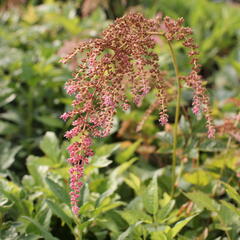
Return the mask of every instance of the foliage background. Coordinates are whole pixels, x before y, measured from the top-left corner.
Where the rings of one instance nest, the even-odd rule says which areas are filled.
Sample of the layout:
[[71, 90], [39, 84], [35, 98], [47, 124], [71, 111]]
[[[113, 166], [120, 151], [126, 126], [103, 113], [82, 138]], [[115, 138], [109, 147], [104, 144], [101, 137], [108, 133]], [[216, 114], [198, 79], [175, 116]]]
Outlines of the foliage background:
[[[0, 182], [0, 239], [80, 239], [82, 234], [84, 239], [223, 239], [237, 239], [240, 227], [239, 222], [239, 193], [240, 156], [239, 147], [240, 135], [238, 122], [236, 118], [239, 111], [240, 93], [239, 83], [240, 65], [240, 18], [238, 1], [176, 0], [138, 0], [54, 1], [49, 0], [41, 1], [6, 0], [1, 2], [0, 19]], [[71, 123], [64, 124], [58, 117], [68, 109], [72, 99], [65, 95], [63, 87], [65, 82], [71, 75], [72, 66], [59, 65], [59, 59], [70, 51], [79, 41], [94, 37], [99, 37], [102, 30], [114, 19], [132, 10], [143, 12], [146, 17], [153, 17], [157, 14], [168, 15], [175, 18], [183, 16], [186, 24], [194, 28], [195, 38], [200, 47], [200, 61], [203, 65], [201, 73], [206, 81], [211, 96], [215, 123], [218, 127], [218, 134], [214, 140], [207, 140], [203, 119], [196, 120], [192, 115], [190, 108], [191, 91], [184, 90], [178, 149], [178, 190], [173, 199], [170, 195], [171, 177], [170, 170], [172, 137], [171, 132], [174, 115], [174, 76], [168, 49], [164, 46], [159, 47], [160, 61], [162, 68], [170, 72], [168, 78], [170, 89], [170, 124], [164, 129], [157, 124], [157, 112], [150, 117], [145, 124], [141, 134], [135, 133], [136, 124], [140, 121], [146, 109], [154, 100], [154, 94], [150, 94], [140, 109], [133, 108], [129, 113], [118, 113], [111, 136], [103, 140], [96, 139], [94, 147], [96, 153], [85, 171], [85, 186], [82, 190], [80, 217], [76, 218], [70, 213], [68, 193], [68, 171], [66, 145], [62, 135]], [[188, 72], [187, 60], [181, 48], [176, 44], [178, 60], [182, 72]]]

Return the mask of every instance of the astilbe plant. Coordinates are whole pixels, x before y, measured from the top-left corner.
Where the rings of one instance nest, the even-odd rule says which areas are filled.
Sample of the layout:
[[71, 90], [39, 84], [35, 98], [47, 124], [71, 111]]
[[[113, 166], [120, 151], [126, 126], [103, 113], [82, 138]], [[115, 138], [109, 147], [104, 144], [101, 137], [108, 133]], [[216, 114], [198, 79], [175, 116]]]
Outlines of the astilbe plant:
[[[125, 110], [129, 109], [130, 105], [128, 94], [130, 90], [133, 102], [138, 106], [141, 106], [143, 99], [149, 92], [153, 88], [157, 89], [156, 100], [153, 106], [148, 109], [145, 115], [149, 115], [156, 106], [159, 110], [159, 120], [161, 125], [168, 123], [167, 105], [167, 93], [166, 85], [164, 81], [164, 74], [160, 69], [158, 62], [158, 55], [153, 51], [157, 44], [152, 35], [161, 35], [169, 45], [173, 59], [178, 85], [178, 99], [175, 124], [177, 130], [181, 92], [181, 82], [185, 81], [187, 85], [194, 90], [193, 101], [193, 113], [198, 114], [201, 110], [206, 117], [209, 137], [213, 137], [215, 131], [213, 126], [209, 108], [209, 100], [199, 72], [200, 68], [197, 57], [197, 47], [191, 38], [192, 32], [190, 28], [181, 26], [184, 21], [182, 17], [175, 21], [168, 17], [162, 19], [146, 19], [140, 14], [136, 13], [132, 13], [118, 19], [103, 32], [101, 38], [93, 39], [87, 41], [81, 42], [73, 52], [61, 60], [63, 63], [67, 63], [78, 55], [78, 65], [71, 79], [66, 82], [65, 89], [69, 95], [74, 95], [75, 97], [72, 103], [72, 110], [61, 115], [62, 120], [72, 119], [73, 128], [65, 133], [65, 137], [74, 141], [68, 148], [70, 156], [68, 161], [72, 166], [70, 170], [70, 181], [72, 210], [76, 215], [78, 212], [78, 201], [80, 189], [83, 184], [81, 179], [83, 175], [84, 165], [88, 163], [89, 158], [94, 154], [91, 148], [93, 137], [105, 137], [109, 135], [113, 122], [113, 118], [118, 108]], [[172, 46], [172, 41], [181, 41], [185, 47], [189, 50], [188, 54], [192, 65], [192, 70], [188, 76], [180, 76], [178, 70], [174, 53]], [[137, 130], [140, 130], [144, 122], [142, 120]], [[176, 142], [175, 140], [174, 149], [176, 150]], [[175, 156], [174, 162], [176, 162], [176, 151]]]

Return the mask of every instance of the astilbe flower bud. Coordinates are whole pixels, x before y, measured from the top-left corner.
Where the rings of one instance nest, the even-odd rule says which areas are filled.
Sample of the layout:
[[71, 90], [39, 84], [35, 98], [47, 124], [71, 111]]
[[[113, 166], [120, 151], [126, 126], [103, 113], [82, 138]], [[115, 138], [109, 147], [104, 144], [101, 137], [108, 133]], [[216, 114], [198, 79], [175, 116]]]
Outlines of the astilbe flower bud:
[[[133, 13], [118, 19], [103, 32], [101, 38], [81, 42], [73, 52], [61, 60], [64, 63], [76, 59], [76, 55], [79, 54], [79, 64], [72, 78], [67, 81], [65, 87], [68, 94], [76, 96], [72, 103], [73, 108], [70, 112], [64, 113], [61, 117], [63, 120], [72, 119], [73, 128], [64, 135], [69, 139], [76, 138], [77, 140], [68, 147], [70, 155], [68, 160], [72, 167], [70, 170], [71, 203], [73, 212], [77, 214], [78, 210], [78, 200], [80, 189], [82, 185], [81, 179], [83, 175], [84, 165], [88, 163], [88, 158], [94, 154], [91, 149], [92, 137], [104, 137], [108, 135], [112, 127], [113, 121], [117, 108], [128, 109], [130, 105], [125, 90], [130, 89], [134, 102], [137, 106], [141, 105], [144, 98], [153, 87], [158, 90], [154, 107], [149, 109], [147, 116], [151, 113], [156, 105], [160, 112], [159, 122], [163, 125], [168, 122], [167, 106], [166, 86], [164, 82], [164, 73], [159, 70], [158, 57], [154, 50], [156, 42], [149, 32], [155, 32], [160, 30], [161, 24], [157, 19], [151, 20], [144, 18], [141, 14]], [[174, 21], [166, 17], [164, 21], [166, 38], [170, 41], [175, 40], [185, 40], [184, 44], [191, 49], [191, 56], [195, 56], [195, 52], [192, 51], [195, 47], [192, 41], [187, 36], [192, 33], [191, 29], [182, 27], [183, 19]], [[197, 73], [198, 64], [197, 60], [193, 60], [193, 69], [189, 76], [185, 77], [186, 82], [195, 90], [194, 101], [194, 113], [198, 112], [202, 103], [207, 106], [208, 100]], [[205, 112], [208, 117], [209, 126], [211, 129], [211, 119], [206, 106]], [[143, 122], [138, 127], [141, 129]], [[213, 133], [210, 131], [209, 136]]]

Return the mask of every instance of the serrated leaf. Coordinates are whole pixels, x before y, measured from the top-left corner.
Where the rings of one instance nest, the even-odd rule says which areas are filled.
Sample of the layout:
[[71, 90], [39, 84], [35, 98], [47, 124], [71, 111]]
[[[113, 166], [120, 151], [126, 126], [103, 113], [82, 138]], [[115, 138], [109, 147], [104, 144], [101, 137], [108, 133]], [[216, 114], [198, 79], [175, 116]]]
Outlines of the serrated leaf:
[[118, 212], [125, 221], [130, 225], [134, 224], [139, 221], [141, 221], [145, 223], [152, 223], [152, 217], [147, 214], [143, 211], [140, 211], [136, 209], [130, 209], [128, 210], [120, 211]]
[[222, 151], [225, 147], [225, 143], [222, 141], [217, 139], [215, 140], [207, 140], [200, 144], [199, 149], [200, 151], [209, 152], [215, 152]]
[[124, 240], [128, 238], [126, 237], [130, 237], [129, 236], [133, 231], [136, 227], [142, 223], [142, 221], [138, 221], [138, 222], [132, 225], [124, 232], [116, 239], [119, 240]]
[[237, 192], [233, 187], [226, 183], [222, 182], [222, 183], [226, 188], [226, 190], [229, 196], [233, 199], [240, 205], [240, 196]]
[[197, 214], [196, 214], [185, 219], [176, 223], [173, 228], [172, 228], [168, 234], [170, 234], [173, 239], [180, 231], [181, 231], [183, 227], [189, 223], [195, 216], [197, 216]]
[[211, 198], [206, 194], [202, 192], [198, 191], [190, 193], [185, 193], [186, 196], [200, 207], [205, 208], [209, 210], [214, 212], [218, 212], [219, 210], [219, 205], [215, 200]]
[[154, 176], [148, 186], [143, 196], [143, 202], [145, 210], [151, 214], [156, 214], [158, 210], [159, 203], [158, 202], [158, 189], [157, 178], [158, 177]]
[[14, 205], [14, 214], [18, 215], [19, 214], [28, 216], [31, 215], [31, 211], [33, 206], [33, 203], [32, 202], [25, 199], [22, 199], [22, 188], [13, 182], [3, 179], [0, 176], [0, 193], [12, 202]]
[[46, 202], [49, 207], [55, 215], [59, 217], [63, 222], [64, 223], [68, 224], [70, 227], [71, 228], [73, 222], [71, 218], [63, 211], [61, 207], [58, 206], [60, 205], [53, 202], [50, 200], [46, 200]]
[[94, 214], [96, 215], [100, 215], [98, 214], [104, 213], [110, 210], [118, 207], [124, 205], [124, 203], [119, 201], [117, 202], [112, 202], [114, 203], [109, 202], [111, 203], [104, 205], [106, 204], [101, 205], [97, 208], [95, 209]]
[[136, 193], [137, 195], [140, 191], [141, 180], [135, 175], [136, 174], [130, 173], [128, 177], [124, 179], [124, 180], [128, 186], [130, 186]]
[[224, 204], [222, 204], [221, 203], [219, 212], [219, 216], [222, 220], [221, 219], [221, 223], [223, 226], [224, 227], [230, 226], [234, 224], [235, 225], [239, 225], [240, 228], [240, 219], [237, 213], [237, 212], [234, 211]]
[[175, 201], [173, 200], [171, 201], [170, 201], [163, 207], [158, 211], [157, 216], [157, 221], [160, 223], [164, 222], [164, 219], [165, 221], [172, 210], [175, 204]]
[[239, 215], [240, 217], [240, 209], [235, 207], [234, 205], [224, 200], [221, 200], [221, 203], [228, 208], [233, 212]]
[[66, 190], [67, 189], [65, 189], [55, 182], [49, 178], [46, 178], [46, 182], [48, 185], [50, 189], [54, 194], [57, 198], [66, 204], [69, 205], [70, 199], [69, 201], [69, 196]]
[[42, 236], [43, 237], [46, 239], [51, 240], [57, 240], [59, 239], [55, 237], [48, 231], [39, 223], [35, 220], [29, 217], [24, 216], [21, 218], [23, 218], [29, 221], [30, 222], [38, 229]]

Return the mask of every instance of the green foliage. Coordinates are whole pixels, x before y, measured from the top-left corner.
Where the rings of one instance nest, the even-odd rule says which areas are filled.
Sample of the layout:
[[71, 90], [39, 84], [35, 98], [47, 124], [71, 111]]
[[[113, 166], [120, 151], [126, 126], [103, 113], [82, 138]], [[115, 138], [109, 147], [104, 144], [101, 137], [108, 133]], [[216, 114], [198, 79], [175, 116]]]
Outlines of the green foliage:
[[154, 177], [153, 178], [147, 187], [146, 191], [144, 192], [143, 197], [144, 207], [148, 213], [155, 215], [157, 213], [158, 209], [158, 190], [157, 179], [158, 178]]
[[[238, 239], [240, 226], [239, 163], [239, 139], [236, 134], [240, 122], [234, 121], [236, 127], [235, 131], [218, 134], [214, 140], [206, 139], [204, 120], [200, 117], [196, 120], [190, 109], [191, 92], [187, 90], [183, 92], [182, 103], [182, 113], [179, 123], [177, 154], [177, 178], [175, 195], [171, 195], [171, 183], [170, 158], [172, 151], [172, 126], [175, 87], [171, 80], [173, 75], [166, 76], [171, 87], [169, 91], [170, 101], [170, 124], [164, 129], [158, 126], [155, 112], [148, 118], [141, 133], [136, 133], [136, 124], [140, 122], [148, 106], [154, 102], [154, 94], [150, 93], [139, 110], [134, 108], [129, 112], [118, 112], [116, 119], [116, 123], [111, 136], [100, 142], [97, 138], [93, 146], [95, 154], [85, 169], [84, 186], [81, 190], [79, 217], [73, 216], [70, 205], [68, 180], [67, 143], [63, 141], [62, 136], [67, 127], [59, 118], [60, 114], [67, 110], [70, 100], [66, 97], [62, 87], [66, 79], [70, 77], [69, 66], [63, 67], [58, 63], [60, 55], [65, 54], [72, 45], [67, 40], [85, 39], [98, 36], [105, 27], [115, 15], [121, 15], [126, 7], [140, 3], [139, 8], [147, 16], [151, 17], [160, 12], [173, 17], [184, 16], [187, 25], [193, 27], [196, 39], [200, 46], [200, 60], [203, 65], [202, 75], [209, 85], [213, 107], [213, 113], [216, 125], [221, 126], [225, 120], [237, 114], [240, 106], [229, 100], [239, 101], [239, 51], [239, 34], [240, 24], [239, 5], [220, 1], [200, 0], [196, 1], [176, 0], [146, 1], [129, 1], [125, 6], [123, 1], [110, 1], [109, 7], [102, 3], [86, 17], [79, 16], [79, 7], [85, 1], [43, 1], [43, 5], [35, 1], [29, 1], [19, 9], [0, 10], [0, 35], [0, 213], [0, 239], [5, 240], [66, 239], [117, 240], [128, 239], [163, 240], [222, 239], [227, 238], [233, 240]], [[182, 50], [176, 45], [178, 63], [182, 74], [188, 71], [186, 59]], [[169, 52], [163, 47], [159, 61], [163, 69], [171, 68]]]

